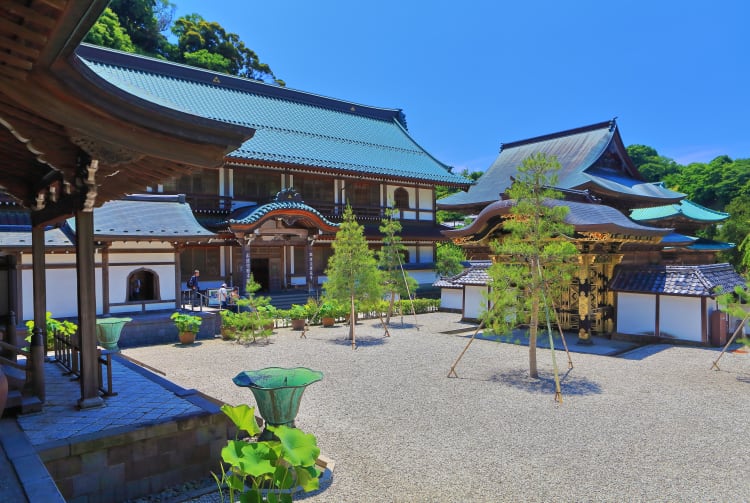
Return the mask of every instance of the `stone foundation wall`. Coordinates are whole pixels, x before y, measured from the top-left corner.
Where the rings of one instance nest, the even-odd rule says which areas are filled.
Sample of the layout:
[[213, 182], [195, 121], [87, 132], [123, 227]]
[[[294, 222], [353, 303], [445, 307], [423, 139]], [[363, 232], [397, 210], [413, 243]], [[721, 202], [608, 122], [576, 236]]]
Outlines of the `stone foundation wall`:
[[85, 439], [78, 436], [76, 443], [67, 443], [38, 452], [62, 494], [68, 502], [94, 503], [99, 502], [118, 502], [155, 493], [174, 485], [209, 476], [211, 472], [219, 470], [220, 452], [234, 431], [230, 429], [231, 424], [222, 412], [206, 412], [201, 414], [177, 419], [147, 427], [111, 433], [105, 437]]
[[[179, 342], [178, 331], [169, 317], [173, 311], [157, 316], [151, 315], [147, 317], [133, 316], [133, 320], [123, 327], [118, 345], [121, 348], [126, 348]], [[213, 339], [215, 335], [221, 333], [221, 318], [217, 312], [206, 312], [200, 313], [196, 311], [195, 314], [201, 316], [203, 320], [197, 336], [197, 340]]]

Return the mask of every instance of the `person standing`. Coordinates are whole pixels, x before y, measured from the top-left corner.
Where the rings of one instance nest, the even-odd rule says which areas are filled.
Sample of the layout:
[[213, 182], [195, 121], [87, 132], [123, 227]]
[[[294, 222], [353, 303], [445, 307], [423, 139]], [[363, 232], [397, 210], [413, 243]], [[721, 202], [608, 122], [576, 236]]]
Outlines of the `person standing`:
[[194, 310], [196, 304], [196, 300], [200, 300], [198, 299], [200, 289], [199, 286], [199, 279], [200, 273], [198, 269], [196, 269], [191, 277], [187, 282], [187, 286], [190, 293], [191, 305], [191, 309]]
[[228, 305], [228, 295], [227, 287], [226, 283], [222, 283], [217, 293], [217, 298], [220, 305], [220, 309], [227, 309]]

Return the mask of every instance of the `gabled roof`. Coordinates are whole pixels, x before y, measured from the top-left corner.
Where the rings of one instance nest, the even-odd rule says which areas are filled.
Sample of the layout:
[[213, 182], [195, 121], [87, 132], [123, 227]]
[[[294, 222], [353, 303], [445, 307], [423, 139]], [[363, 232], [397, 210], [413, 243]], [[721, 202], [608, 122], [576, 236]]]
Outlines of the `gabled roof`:
[[676, 202], [685, 196], [665, 188], [659, 184], [645, 182], [627, 155], [614, 119], [609, 121], [502, 145], [498, 156], [492, 165], [468, 192], [458, 192], [438, 201], [438, 208], [449, 208], [469, 207], [496, 201], [510, 186], [519, 166], [531, 155], [542, 153], [549, 157], [555, 157], [561, 166], [556, 187], [563, 189], [589, 189], [594, 192], [638, 200], [661, 202]]
[[478, 260], [474, 261], [470, 261], [470, 267], [458, 274], [449, 278], [442, 278], [433, 283], [433, 286], [443, 288], [460, 288], [466, 285], [484, 286], [489, 284], [490, 280], [488, 270], [491, 266], [492, 262], [488, 260]]
[[[195, 240], [206, 240], [217, 236], [200, 225], [195, 218], [190, 207], [184, 200], [184, 196], [154, 195], [143, 194], [128, 196], [121, 200], [109, 201], [101, 207], [94, 210], [94, 239], [102, 240], [141, 239]], [[75, 231], [75, 219], [71, 218], [66, 222]]]
[[262, 222], [277, 215], [281, 218], [288, 218], [297, 215], [306, 215], [321, 224], [323, 229], [335, 232], [339, 224], [330, 221], [316, 209], [302, 202], [296, 201], [274, 201], [269, 203], [257, 206], [247, 206], [239, 208], [231, 213], [227, 221], [230, 227], [243, 226], [249, 226], [253, 227]]
[[344, 171], [351, 174], [425, 181], [466, 187], [471, 183], [464, 178], [449, 172], [449, 167], [434, 158], [417, 144], [408, 134], [402, 110], [371, 107], [259, 82], [113, 50], [84, 45], [78, 49], [78, 54], [91, 70], [114, 86], [145, 99], [184, 110], [199, 116], [251, 127], [256, 130], [255, 136], [227, 156], [230, 162], [249, 162]]
[[723, 292], [733, 291], [735, 286], [745, 286], [745, 280], [727, 263], [718, 264], [685, 266], [618, 266], [614, 276], [609, 285], [609, 290], [625, 292], [714, 297], [719, 289]]
[[688, 222], [695, 222], [707, 224], [720, 222], [729, 218], [729, 214], [724, 212], [716, 211], [702, 206], [688, 200], [683, 200], [678, 203], [656, 207], [636, 209], [631, 211], [630, 215], [632, 219], [641, 222], [648, 222], [653, 223], [667, 220], [671, 221], [678, 220]]

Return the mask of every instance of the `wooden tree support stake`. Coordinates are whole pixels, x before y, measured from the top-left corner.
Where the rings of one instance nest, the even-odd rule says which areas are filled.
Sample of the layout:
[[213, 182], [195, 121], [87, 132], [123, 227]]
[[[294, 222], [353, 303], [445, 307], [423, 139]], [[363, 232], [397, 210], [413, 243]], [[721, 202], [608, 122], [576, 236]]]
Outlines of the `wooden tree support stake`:
[[471, 344], [480, 330], [484, 327], [484, 320], [479, 325], [475, 331], [467, 344], [457, 359], [452, 366], [447, 376], [448, 378], [452, 377], [459, 378], [455, 370], [456, 367]]
[[719, 355], [712, 365], [711, 370], [715, 370], [719, 371], [720, 369], [718, 363], [721, 358], [728, 348], [732, 343], [750, 317], [750, 313], [744, 317], [742, 321], [738, 326], [732, 336], [723, 348]]
[[390, 337], [390, 334], [386, 323], [382, 316], [382, 313], [378, 312], [378, 315], [385, 331], [384, 336], [385, 337]]

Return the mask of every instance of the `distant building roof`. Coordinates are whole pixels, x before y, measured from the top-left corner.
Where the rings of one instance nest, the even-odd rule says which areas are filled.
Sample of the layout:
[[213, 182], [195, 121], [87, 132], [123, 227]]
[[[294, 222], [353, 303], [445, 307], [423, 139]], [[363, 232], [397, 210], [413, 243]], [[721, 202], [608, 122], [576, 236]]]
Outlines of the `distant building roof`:
[[[0, 226], [0, 249], [16, 248], [23, 249], [31, 248], [32, 244], [32, 239], [31, 226], [26, 227], [12, 226]], [[44, 233], [45, 239], [45, 247], [50, 248], [74, 248], [75, 244], [61, 229], [56, 227], [47, 229]]]
[[[142, 194], [128, 196], [121, 200], [109, 201], [101, 207], [94, 210], [94, 236], [98, 239], [166, 238], [183, 240], [200, 238], [209, 239], [216, 235], [207, 230], [198, 223], [183, 196]], [[71, 218], [66, 222], [75, 231], [75, 219]]]
[[256, 130], [255, 136], [228, 156], [229, 161], [293, 165], [379, 177], [429, 181], [435, 183], [466, 187], [470, 181], [449, 171], [449, 167], [434, 158], [415, 142], [407, 132], [405, 117], [401, 110], [372, 107], [164, 61], [83, 44], [77, 52], [91, 70], [110, 83], [134, 95], [204, 117], [250, 127]]
[[609, 285], [609, 290], [624, 292], [695, 296], [715, 296], [719, 289], [724, 292], [732, 291], [735, 286], [745, 286], [745, 280], [727, 263], [720, 264], [683, 266], [618, 266]]
[[458, 192], [438, 201], [438, 207], [448, 209], [452, 208], [471, 207], [496, 201], [512, 185], [512, 179], [525, 159], [535, 154], [542, 153], [549, 157], [555, 157], [560, 164], [557, 187], [563, 189], [589, 189], [596, 193], [653, 203], [679, 202], [685, 195], [665, 188], [661, 185], [644, 181], [628, 156], [614, 120], [502, 145], [499, 155], [491, 166], [467, 192]]
[[680, 202], [662, 206], [647, 208], [641, 208], [632, 210], [630, 214], [631, 218], [637, 221], [647, 223], [654, 223], [662, 221], [675, 221], [679, 220], [690, 221], [694, 221], [707, 224], [720, 222], [729, 218], [729, 214], [704, 207], [685, 199]]
[[489, 284], [490, 278], [487, 271], [492, 264], [490, 260], [484, 261], [479, 260], [475, 261], [470, 261], [470, 267], [462, 272], [450, 278], [441, 278], [437, 281], [433, 283], [433, 286], [444, 288], [459, 288], [465, 285], [485, 286]]

